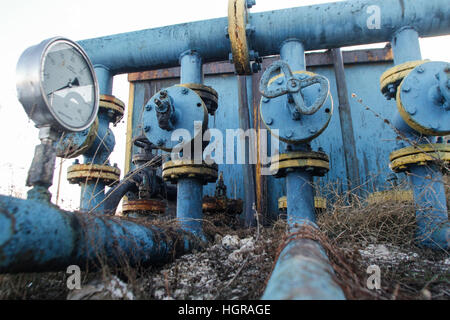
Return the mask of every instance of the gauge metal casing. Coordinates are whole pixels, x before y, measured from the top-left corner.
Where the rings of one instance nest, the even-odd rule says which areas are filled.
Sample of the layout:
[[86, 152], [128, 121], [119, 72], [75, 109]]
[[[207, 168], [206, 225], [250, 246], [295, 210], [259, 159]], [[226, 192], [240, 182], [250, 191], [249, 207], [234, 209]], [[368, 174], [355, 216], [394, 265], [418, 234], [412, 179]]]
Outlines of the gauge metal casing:
[[[99, 92], [97, 80], [93, 66], [84, 50], [75, 42], [63, 37], [55, 37], [43, 41], [35, 46], [30, 47], [23, 52], [17, 64], [16, 71], [16, 85], [18, 98], [30, 119], [32, 119], [38, 128], [49, 127], [58, 131], [68, 131], [77, 132], [82, 131], [90, 127], [95, 120], [99, 109]], [[72, 51], [81, 57], [89, 74], [92, 78], [93, 92], [94, 96], [90, 104], [85, 103], [89, 108], [90, 115], [83, 120], [80, 113], [80, 120], [77, 124], [64, 122], [56, 112], [55, 106], [49, 103], [48, 94], [44, 91], [45, 83], [44, 74], [45, 68], [44, 64], [49, 53], [53, 47], [61, 43], [66, 44]], [[62, 73], [54, 76], [62, 78], [71, 72], [74, 73], [65, 64], [66, 60], [63, 61], [56, 71]], [[66, 97], [75, 91], [69, 83], [63, 89], [69, 92]], [[62, 91], [62, 89], [54, 90], [51, 94], [58, 91]], [[75, 76], [74, 81], [78, 80]]]

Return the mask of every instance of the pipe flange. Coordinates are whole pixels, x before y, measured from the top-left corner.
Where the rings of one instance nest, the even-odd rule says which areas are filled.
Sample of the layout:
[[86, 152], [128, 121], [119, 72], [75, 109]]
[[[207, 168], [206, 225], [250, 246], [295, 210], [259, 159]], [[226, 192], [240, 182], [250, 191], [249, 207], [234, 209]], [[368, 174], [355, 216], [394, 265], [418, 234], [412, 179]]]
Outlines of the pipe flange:
[[213, 213], [222, 212], [236, 214], [241, 213], [243, 208], [243, 204], [242, 200], [238, 199], [220, 199], [215, 197], [205, 196], [203, 199], [202, 208], [203, 212]]
[[169, 181], [175, 183], [182, 178], [192, 178], [202, 180], [203, 184], [211, 183], [216, 181], [218, 176], [218, 165], [214, 163], [210, 165], [205, 163], [198, 164], [194, 163], [194, 160], [172, 160], [164, 163], [162, 167], [162, 176], [165, 181]]
[[[254, 72], [261, 70], [261, 64], [262, 60], [257, 53], [250, 49], [250, 46], [248, 42], [248, 36], [254, 33], [254, 29], [248, 23], [248, 10], [253, 4], [251, 0], [229, 0], [228, 7], [228, 23], [227, 36], [229, 37], [232, 53], [232, 62], [234, 63], [236, 74], [241, 75], [250, 75]], [[250, 61], [255, 59], [255, 62]]]
[[56, 146], [56, 156], [67, 159], [74, 158], [83, 155], [83, 153], [90, 149], [96, 137], [98, 132], [99, 123], [98, 116], [90, 127], [80, 132], [76, 132], [64, 133], [61, 137]]
[[[170, 153], [174, 147], [179, 147], [181, 142], [185, 144], [191, 143], [205, 132], [208, 127], [208, 110], [205, 104], [201, 98], [195, 91], [185, 87], [175, 85], [158, 92], [149, 99], [144, 107], [143, 120], [143, 127], [148, 141], [157, 148]], [[166, 120], [168, 125], [172, 126], [169, 128], [162, 127], [161, 118], [162, 120], [159, 104], [161, 105], [161, 98], [163, 95], [168, 102], [169, 100], [173, 109], [169, 107], [166, 111], [171, 115]], [[172, 133], [178, 129], [182, 129], [190, 139], [182, 140], [183, 136], [179, 136], [180, 140], [172, 140]]]
[[154, 154], [148, 153], [137, 153], [132, 156], [132, 162], [135, 166], [136, 165], [139, 163], [147, 162], [153, 160], [155, 156]]
[[412, 202], [413, 200], [413, 195], [412, 190], [386, 190], [388, 191], [383, 191], [371, 193], [367, 198], [367, 203], [370, 205], [383, 204], [387, 202]]
[[[327, 199], [322, 197], [316, 196], [314, 198], [314, 205], [316, 210], [326, 210], [327, 206]], [[278, 198], [278, 209], [282, 211], [286, 211], [287, 209], [287, 197], [285, 196]]]
[[83, 184], [89, 181], [99, 180], [105, 183], [106, 185], [111, 186], [117, 183], [120, 179], [120, 169], [118, 168], [106, 165], [90, 164], [74, 164], [68, 168], [67, 174], [67, 178], [70, 184]]
[[114, 96], [110, 95], [100, 95], [100, 99], [99, 108], [105, 110], [110, 114], [111, 121], [115, 126], [123, 117], [125, 108], [125, 104], [120, 100]]
[[214, 115], [218, 107], [218, 93], [212, 87], [201, 84], [191, 83], [187, 83], [185, 84], [181, 84], [178, 86], [186, 87], [192, 90], [198, 94], [205, 104], [209, 114]]
[[299, 168], [303, 168], [307, 171], [311, 172], [312, 176], [324, 176], [329, 170], [329, 158], [326, 153], [320, 152], [308, 151], [310, 152], [295, 151], [297, 152], [291, 152], [274, 156], [271, 161], [270, 168], [271, 174], [277, 177], [285, 177], [288, 172]]
[[387, 99], [391, 99], [396, 97], [397, 88], [403, 79], [416, 67], [430, 60], [418, 60], [416, 61], [412, 61], [397, 65], [389, 69], [382, 74], [380, 78], [380, 88], [382, 93]]
[[[287, 111], [291, 109], [292, 102], [287, 95], [283, 95], [273, 98], [261, 97], [260, 110], [261, 117], [265, 126], [273, 136], [282, 141], [289, 144], [298, 144], [311, 141], [320, 135], [327, 127], [331, 119], [333, 111], [333, 102], [331, 92], [329, 92], [324, 104], [318, 111], [310, 115], [302, 114], [298, 114], [295, 118], [292, 113]], [[321, 89], [320, 84], [314, 84], [307, 87], [303, 88], [301, 92], [305, 102], [311, 103], [320, 95]], [[286, 86], [285, 82], [284, 74], [280, 74], [271, 78], [268, 83], [268, 89], [272, 90], [276, 90]], [[293, 72], [293, 75], [299, 80], [304, 80], [316, 76], [317, 74], [303, 70]]]
[[428, 62], [420, 65], [407, 75], [401, 83], [397, 91], [397, 108], [402, 118], [411, 128], [424, 135], [443, 136], [450, 134], [450, 64], [445, 62]]
[[122, 210], [125, 215], [132, 212], [138, 212], [141, 214], [149, 213], [153, 213], [164, 214], [166, 210], [166, 205], [164, 201], [156, 200], [137, 199], [135, 200], [124, 200], [122, 206]]
[[450, 162], [450, 145], [446, 144], [425, 144], [412, 147], [408, 147], [400, 149], [395, 151], [390, 154], [390, 166], [391, 170], [397, 173], [400, 172], [408, 171], [408, 167], [411, 165], [426, 165], [431, 162], [445, 164], [442, 166], [444, 171], [445, 172], [449, 170], [445, 168]]

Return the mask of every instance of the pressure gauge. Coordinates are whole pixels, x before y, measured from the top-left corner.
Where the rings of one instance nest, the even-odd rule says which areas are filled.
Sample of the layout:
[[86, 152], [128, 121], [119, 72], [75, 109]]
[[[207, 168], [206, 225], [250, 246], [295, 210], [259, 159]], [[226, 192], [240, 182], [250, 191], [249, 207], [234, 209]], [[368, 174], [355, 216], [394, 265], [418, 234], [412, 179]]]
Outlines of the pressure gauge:
[[34, 121], [38, 128], [50, 127], [58, 131], [83, 131], [93, 123], [97, 115], [99, 104], [99, 96], [98, 85], [94, 69], [86, 53], [78, 44], [68, 39], [60, 37], [55, 37], [42, 42], [25, 50], [19, 59], [16, 70], [17, 76], [16, 84], [18, 97], [30, 119]]

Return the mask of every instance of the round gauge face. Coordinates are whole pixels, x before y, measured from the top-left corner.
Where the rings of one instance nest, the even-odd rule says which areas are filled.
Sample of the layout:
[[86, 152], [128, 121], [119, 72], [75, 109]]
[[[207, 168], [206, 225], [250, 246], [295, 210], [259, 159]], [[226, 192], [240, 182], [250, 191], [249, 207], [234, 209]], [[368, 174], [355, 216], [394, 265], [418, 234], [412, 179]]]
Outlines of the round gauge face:
[[95, 116], [98, 97], [97, 96], [97, 87], [94, 72], [88, 60], [78, 48], [68, 41], [64, 40], [59, 40], [50, 44], [44, 54], [41, 66], [41, 80], [42, 88], [49, 110], [60, 124], [64, 127], [70, 130], [76, 130], [85, 127]]

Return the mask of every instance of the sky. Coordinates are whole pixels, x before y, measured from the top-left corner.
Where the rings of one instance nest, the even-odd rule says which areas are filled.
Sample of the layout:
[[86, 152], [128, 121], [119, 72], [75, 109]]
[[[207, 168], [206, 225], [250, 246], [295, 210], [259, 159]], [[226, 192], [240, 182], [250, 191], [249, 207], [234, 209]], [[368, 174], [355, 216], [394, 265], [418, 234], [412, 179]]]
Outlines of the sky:
[[[2, 48], [0, 63], [0, 150], [2, 150], [0, 160], [0, 194], [5, 194], [25, 197], [26, 190], [25, 183], [28, 168], [32, 160], [35, 146], [39, 144], [38, 131], [27, 117], [21, 105], [17, 100], [15, 82], [15, 68], [20, 55], [28, 47], [37, 44], [45, 39], [56, 36], [63, 36], [75, 41], [119, 33], [226, 16], [227, 12], [228, 0], [129, 0], [125, 1], [109, 0], [21, 0], [7, 1], [0, 1], [0, 41]], [[60, 170], [61, 159], [57, 158], [54, 183], [50, 190], [53, 195], [52, 202], [56, 201], [57, 187], [60, 183], [60, 195], [57, 203], [65, 209], [78, 209], [80, 189], [77, 185], [69, 185], [66, 179], [66, 171], [73, 159], [62, 160], [62, 170]], [[449, 61], [450, 36], [421, 39], [422, 57], [434, 60]], [[259, 0], [249, 12], [256, 12], [330, 2], [330, 0]], [[117, 163], [123, 171], [125, 154], [125, 123], [123, 119], [113, 130], [116, 137], [116, 147], [111, 157], [111, 164]], [[126, 74], [114, 77], [113, 94], [127, 104], [129, 87]]]

